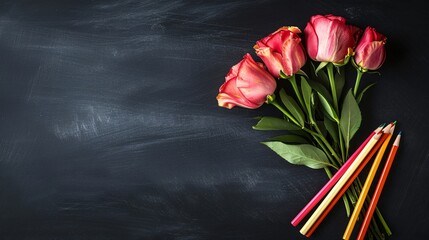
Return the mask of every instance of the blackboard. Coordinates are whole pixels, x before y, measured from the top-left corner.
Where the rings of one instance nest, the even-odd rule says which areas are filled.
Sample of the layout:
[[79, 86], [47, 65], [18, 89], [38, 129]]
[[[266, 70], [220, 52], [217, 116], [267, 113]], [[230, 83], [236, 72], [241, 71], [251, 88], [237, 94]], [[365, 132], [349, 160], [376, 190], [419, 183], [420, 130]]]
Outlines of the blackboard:
[[[371, 75], [366, 80], [378, 82], [362, 103], [363, 124], [354, 144], [364, 139], [365, 134], [381, 123], [396, 120], [403, 133], [403, 140], [379, 205], [394, 234], [390, 239], [425, 239], [429, 222], [428, 213], [429, 147], [426, 138], [428, 131], [428, 48], [427, 8], [423, 1], [218, 1], [141, 1], [137, 0], [79, 1], [13, 1], [0, 2], [0, 239], [306, 239], [290, 224], [291, 220], [327, 180], [323, 171], [291, 165], [259, 143], [272, 135], [266, 132], [254, 131], [255, 117], [273, 113], [269, 105], [256, 110], [218, 108], [215, 98], [228, 70], [248, 52], [253, 53], [254, 42], [284, 25], [294, 25], [304, 28], [311, 15], [332, 13], [347, 18], [350, 23], [363, 27], [371, 25], [388, 37], [387, 58], [380, 75]], [[313, 239], [340, 239], [347, 222], [343, 205], [338, 204], [314, 235]]]

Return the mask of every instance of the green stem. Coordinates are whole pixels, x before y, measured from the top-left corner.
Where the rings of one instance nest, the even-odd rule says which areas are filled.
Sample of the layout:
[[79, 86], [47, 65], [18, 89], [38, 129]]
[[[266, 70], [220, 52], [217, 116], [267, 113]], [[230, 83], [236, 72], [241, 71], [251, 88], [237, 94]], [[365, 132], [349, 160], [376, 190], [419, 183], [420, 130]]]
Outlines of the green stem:
[[346, 193], [347, 193], [351, 201], [353, 206], [355, 206], [356, 203], [359, 196], [355, 194], [357, 193], [351, 189], [353, 188], [349, 188]]
[[384, 229], [388, 236], [391, 236], [392, 234], [392, 232], [384, 218], [381, 213], [379, 209], [378, 208], [377, 206], [375, 210], [378, 217]]
[[269, 103], [273, 105], [277, 108], [285, 115], [296, 125], [302, 128], [304, 128], [304, 126], [301, 126], [295, 118], [274, 100], [270, 102]]
[[326, 173], [329, 178], [330, 179], [331, 179], [333, 175], [332, 174], [330, 170], [328, 169], [330, 168], [325, 167], [324, 169]]
[[343, 163], [346, 161], [346, 157], [347, 157], [345, 152], [348, 150], [344, 150], [345, 146], [344, 145], [344, 139], [343, 139], [341, 131], [340, 126], [341, 125], [337, 124], [338, 128], [338, 132], [340, 145], [340, 149], [342, 157]]
[[355, 84], [353, 91], [354, 96], [356, 97], [357, 95], [358, 90], [360, 83], [363, 73], [363, 72], [357, 69], [357, 74]]
[[[346, 202], [346, 199], [348, 204], [347, 196], [348, 198], [349, 199], [350, 199], [350, 203], [352, 206], [353, 208], [356, 202], [356, 200], [354, 200], [354, 198], [349, 190], [348, 191], [347, 189], [346, 194], [343, 195], [343, 201]], [[350, 210], [347, 210], [346, 208], [347, 217], [350, 217]]]
[[[340, 112], [339, 111], [337, 94], [336, 89], [335, 79], [334, 75], [333, 68], [334, 67], [332, 63], [329, 63], [327, 66], [328, 77], [329, 79], [331, 90], [332, 95], [333, 99], [334, 108], [337, 113], [338, 116], [340, 116]], [[338, 130], [339, 139], [342, 161], [343, 163], [346, 159], [345, 151], [344, 146], [344, 141], [342, 136], [341, 131], [339, 124], [337, 124]]]
[[349, 217], [351, 212], [350, 205], [349, 203], [346, 195], [343, 195], [342, 197], [345, 207], [346, 212], [346, 216]]
[[333, 71], [333, 67], [334, 67], [332, 63], [329, 63], [327, 66], [327, 70], [330, 83], [331, 91], [332, 94], [334, 107], [337, 113], [339, 113], [338, 110], [338, 100], [336, 90], [335, 80]]
[[294, 73], [289, 80], [290, 81], [293, 88], [298, 99], [300, 103], [303, 108], [304, 110], [305, 108], [305, 107], [303, 99], [296, 82], [296, 78]]

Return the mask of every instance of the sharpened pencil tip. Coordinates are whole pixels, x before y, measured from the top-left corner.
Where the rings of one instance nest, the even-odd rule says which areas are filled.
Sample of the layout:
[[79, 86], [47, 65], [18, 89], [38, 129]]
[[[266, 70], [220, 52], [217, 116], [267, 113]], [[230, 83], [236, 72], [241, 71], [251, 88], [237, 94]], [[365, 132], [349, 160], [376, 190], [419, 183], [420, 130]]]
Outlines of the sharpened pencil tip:
[[389, 131], [390, 134], [393, 134], [394, 130], [396, 126], [394, 125], [393, 124]]
[[387, 123], [383, 123], [378, 127], [382, 127], [383, 128], [386, 124]]
[[393, 124], [396, 125], [397, 121], [394, 121]]
[[393, 144], [395, 146], [399, 147], [399, 145], [401, 137], [402, 132], [403, 131], [399, 132]]

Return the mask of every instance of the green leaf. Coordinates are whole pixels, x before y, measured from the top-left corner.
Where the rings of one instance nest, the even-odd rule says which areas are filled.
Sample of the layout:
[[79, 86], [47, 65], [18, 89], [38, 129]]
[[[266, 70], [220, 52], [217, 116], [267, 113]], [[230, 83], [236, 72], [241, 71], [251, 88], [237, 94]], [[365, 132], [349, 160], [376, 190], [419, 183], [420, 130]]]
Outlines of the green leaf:
[[324, 71], [319, 71], [318, 76], [317, 76], [319, 80], [324, 87], [328, 87], [329, 89], [330, 85], [329, 78], [326, 72]]
[[338, 128], [336, 123], [332, 121], [327, 117], [325, 117], [324, 120], [324, 125], [327, 131], [332, 138], [333, 138], [334, 142], [339, 143]]
[[300, 130], [300, 128], [289, 122], [283, 119], [272, 117], [262, 117], [259, 121], [254, 127], [253, 125], [253, 129], [258, 130]]
[[335, 82], [337, 94], [338, 97], [340, 98], [343, 88], [345, 84], [345, 74], [344, 67], [337, 67], [338, 70], [336, 74], [335, 75]]
[[298, 122], [301, 125], [299, 126], [304, 126], [304, 119], [305, 121], [304, 115], [301, 109], [297, 103], [292, 97], [287, 95], [285, 90], [283, 89], [281, 89], [279, 94], [282, 102], [292, 115]]
[[307, 144], [308, 142], [305, 138], [301, 136], [288, 134], [289, 135], [283, 135], [274, 137], [269, 140], [274, 141], [279, 141], [285, 143], [294, 143], [303, 144]]
[[325, 115], [329, 117], [336, 122], [339, 123], [339, 119], [334, 109], [330, 103], [328, 101], [322, 94], [318, 93], [319, 99], [324, 111]]
[[319, 71], [325, 67], [329, 62], [321, 62], [315, 71], [316, 76], [317, 76]]
[[[317, 62], [311, 61], [310, 60], [310, 65], [311, 69], [310, 74], [311, 77], [306, 79], [309, 79], [307, 80], [313, 79], [318, 82], [325, 86], [325, 87], [328, 86], [329, 82], [328, 77], [325, 72], [326, 71], [319, 71], [317, 76], [315, 73], [316, 69], [316, 68], [314, 64]], [[325, 78], [322, 77], [324, 76]]]
[[351, 88], [345, 97], [341, 113], [340, 125], [341, 133], [343, 135], [347, 150], [349, 147], [349, 143], [352, 138], [359, 128], [361, 124], [361, 112], [357, 103], [354, 97]]
[[332, 104], [332, 97], [329, 91], [321, 84], [312, 80], [308, 80], [308, 82], [312, 89], [313, 89], [320, 94], [322, 94], [325, 99], [327, 99], [328, 102]]
[[328, 159], [326, 155], [323, 151], [316, 147], [312, 145], [308, 144], [294, 145], [286, 144], [279, 142], [262, 142], [268, 147], [290, 163], [298, 165], [304, 165], [311, 168], [316, 169], [325, 168], [323, 167], [332, 166], [328, 161]]
[[300, 69], [301, 70], [299, 70], [294, 74], [299, 75], [300, 75], [304, 76], [308, 78], [308, 76], [304, 71]]
[[345, 206], [346, 212], [346, 216], [349, 217], [350, 215], [350, 205], [346, 196], [346, 194], [342, 196], [343, 201]]
[[304, 77], [301, 77], [301, 89], [303, 97], [303, 100], [308, 114], [309, 114], [311, 120], [312, 112], [311, 103], [311, 99], [312, 89]]
[[316, 107], [317, 101], [316, 96], [315, 98], [315, 94], [316, 93], [312, 92], [310, 100], [312, 109], [314, 109]]
[[361, 92], [361, 93], [358, 94], [357, 99], [356, 99], [358, 103], [360, 103], [365, 92], [369, 89], [375, 85], [377, 84], [375, 83], [373, 83], [369, 85], [364, 88]]

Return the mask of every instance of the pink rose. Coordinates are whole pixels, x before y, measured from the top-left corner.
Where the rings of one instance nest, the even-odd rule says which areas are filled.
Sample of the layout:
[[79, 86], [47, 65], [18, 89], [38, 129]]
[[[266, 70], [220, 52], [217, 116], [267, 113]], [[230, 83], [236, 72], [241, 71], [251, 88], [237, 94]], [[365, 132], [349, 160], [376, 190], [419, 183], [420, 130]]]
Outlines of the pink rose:
[[272, 75], [278, 78], [280, 74], [281, 69], [286, 75], [291, 76], [299, 70], [306, 63], [306, 55], [298, 33], [301, 33], [300, 29], [296, 27], [283, 27], [268, 36], [258, 41], [254, 47], [256, 51], [256, 53], [263, 61]]
[[385, 60], [386, 56], [385, 48], [384, 46], [386, 42], [386, 37], [377, 32], [374, 28], [368, 27], [365, 30], [365, 31], [356, 48], [355, 55], [355, 60], [356, 64], [365, 70], [375, 70], [381, 67]]
[[361, 31], [359, 28], [346, 24], [346, 20], [342, 17], [330, 15], [323, 16], [319, 15], [316, 15], [311, 18], [304, 31], [306, 48], [311, 59], [321, 62], [331, 62], [337, 64], [342, 64], [346, 56], [356, 45], [357, 38]]
[[246, 54], [243, 60], [231, 68], [225, 79], [225, 83], [220, 87], [218, 97], [217, 95], [218, 105], [230, 109], [236, 106], [253, 109], [260, 107], [266, 100], [266, 96], [273, 94], [276, 88], [276, 82], [272, 75], [269, 74], [264, 68], [261, 63], [256, 63], [249, 54]]

